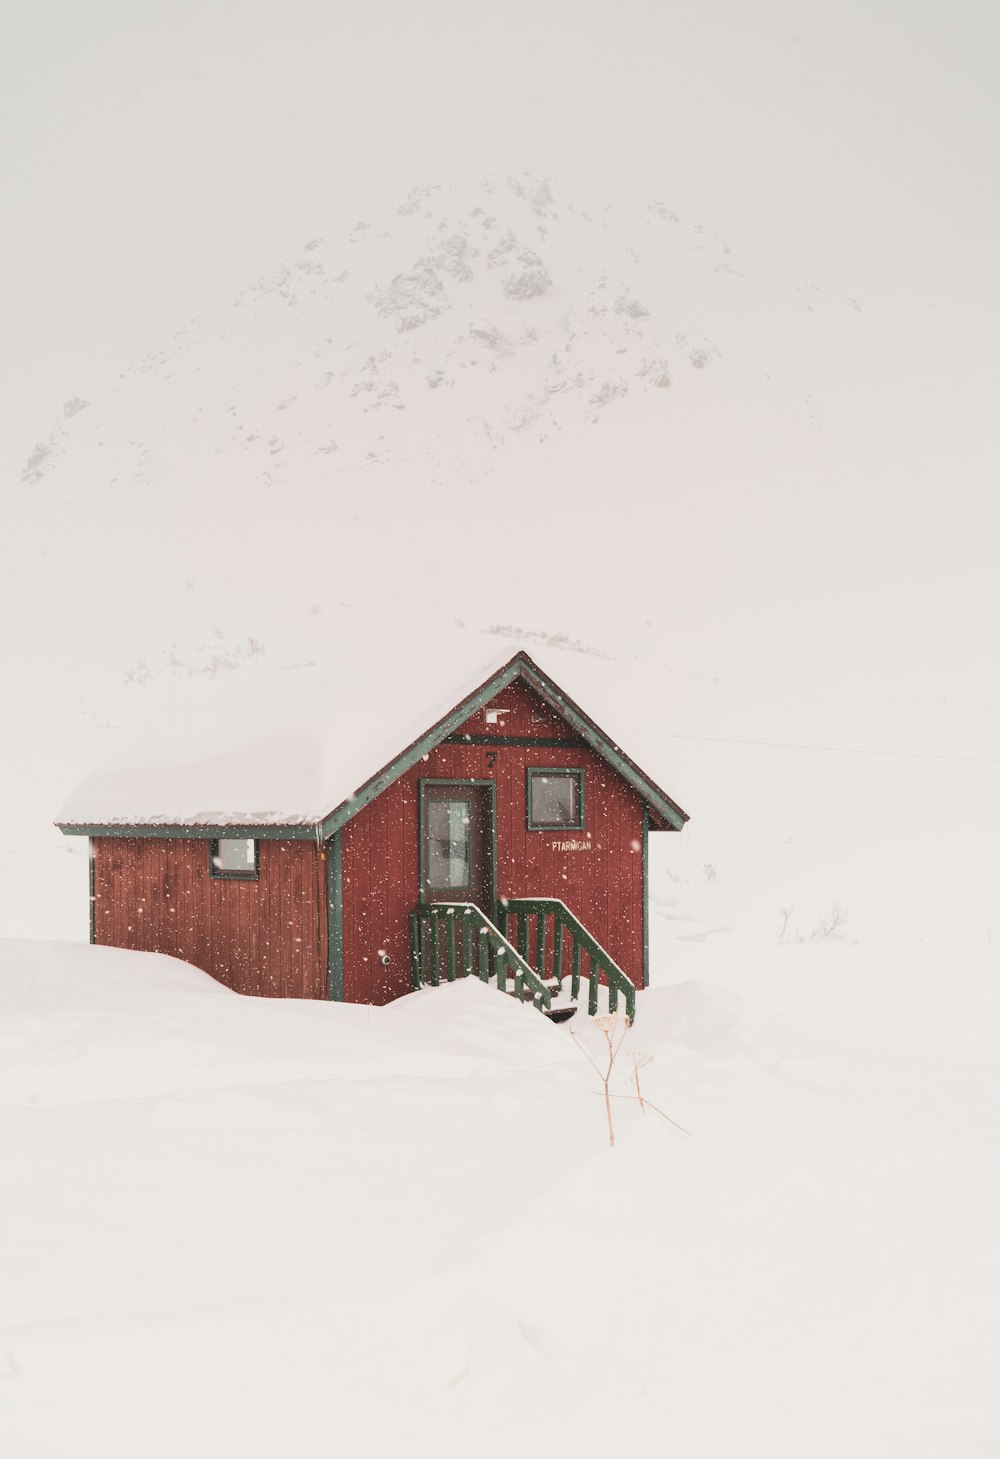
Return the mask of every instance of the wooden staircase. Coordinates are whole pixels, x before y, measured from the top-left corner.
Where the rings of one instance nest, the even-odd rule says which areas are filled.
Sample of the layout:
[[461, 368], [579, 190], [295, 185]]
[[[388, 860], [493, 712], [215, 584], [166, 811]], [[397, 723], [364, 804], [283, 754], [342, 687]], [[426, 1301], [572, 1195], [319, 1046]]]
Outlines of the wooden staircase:
[[415, 989], [455, 981], [459, 978], [476, 975], [484, 982], [494, 981], [501, 992], [509, 992], [521, 1002], [528, 998], [541, 1010], [550, 1010], [555, 986], [552, 980], [544, 981], [511, 944], [497, 926], [474, 903], [438, 903], [418, 907], [410, 916], [410, 927], [413, 985]]
[[530, 999], [536, 1008], [556, 1018], [562, 1010], [552, 1010], [552, 999], [563, 991], [563, 979], [569, 975], [571, 999], [578, 1000], [584, 978], [588, 986], [588, 1012], [592, 1017], [598, 1012], [598, 989], [603, 977], [608, 987], [608, 1008], [615, 1013], [622, 998], [627, 1018], [634, 1023], [636, 1000], [634, 983], [561, 900], [552, 897], [504, 900], [497, 927], [474, 903], [435, 903], [418, 907], [410, 916], [412, 975], [414, 990], [473, 975], [522, 1001]]
[[603, 975], [608, 987], [608, 1006], [611, 1013], [617, 1012], [620, 996], [624, 998], [626, 1016], [634, 1023], [636, 985], [560, 899], [551, 898], [508, 899], [501, 914], [501, 924], [506, 935], [516, 944], [521, 955], [543, 976], [550, 965], [553, 978], [560, 988], [567, 970], [566, 953], [568, 940], [572, 999], [579, 999], [582, 978], [586, 977], [588, 985], [588, 1013], [593, 1017], [598, 1011], [598, 989]]

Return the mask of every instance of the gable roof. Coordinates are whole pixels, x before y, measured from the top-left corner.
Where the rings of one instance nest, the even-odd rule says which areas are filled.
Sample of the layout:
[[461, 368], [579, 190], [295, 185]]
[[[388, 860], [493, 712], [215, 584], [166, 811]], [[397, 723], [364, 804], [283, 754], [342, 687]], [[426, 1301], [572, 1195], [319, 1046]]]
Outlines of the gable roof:
[[391, 762], [376, 773], [347, 800], [323, 818], [322, 831], [324, 839], [338, 830], [355, 814], [377, 796], [516, 679], [521, 678], [640, 794], [657, 823], [651, 829], [680, 830], [689, 817], [668, 795], [642, 772], [575, 703], [548, 678], [527, 654], [522, 651], [514, 655], [502, 668], [474, 690]]
[[[476, 686], [441, 714], [441, 700], [416, 723], [430, 726], [413, 734], [415, 706], [426, 698], [426, 664], [400, 688], [410, 708], [411, 739], [399, 749], [403, 734], [396, 733], [392, 753], [378, 747], [379, 719], [365, 713], [372, 692], [369, 677], [366, 697], [360, 700], [339, 684], [338, 703], [346, 700], [362, 732], [353, 736], [304, 734], [302, 726], [312, 722], [318, 707], [301, 704], [298, 726], [266, 713], [270, 707], [253, 698], [229, 706], [229, 739], [213, 746], [202, 739], [204, 726], [194, 712], [153, 720], [122, 754], [85, 780], [64, 807], [56, 824], [66, 834], [137, 834], [205, 836], [216, 829], [267, 837], [327, 839], [517, 678], [525, 682], [639, 794], [648, 808], [651, 830], [679, 830], [689, 817], [524, 651], [492, 667]], [[252, 718], [254, 734], [240, 738], [241, 714]], [[329, 689], [319, 695], [329, 710]]]

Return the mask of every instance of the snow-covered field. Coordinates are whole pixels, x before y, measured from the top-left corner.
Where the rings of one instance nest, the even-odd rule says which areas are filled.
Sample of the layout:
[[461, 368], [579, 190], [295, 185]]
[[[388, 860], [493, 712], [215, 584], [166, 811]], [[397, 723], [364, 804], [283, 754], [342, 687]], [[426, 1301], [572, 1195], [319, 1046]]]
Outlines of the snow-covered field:
[[413, 995], [384, 1010], [240, 999], [181, 962], [73, 944], [6, 942], [0, 953], [0, 1434], [10, 1459], [206, 1455], [626, 1453], [655, 1448], [682, 1456], [985, 1458], [1000, 1451], [995, 1375], [1000, 1367], [1000, 1066], [995, 1053], [1000, 961], [994, 948], [960, 961], [917, 944], [894, 955], [827, 939], [786, 946], [745, 933], [684, 942], [659, 923], [660, 986], [642, 995], [613, 1089], [627, 1097], [628, 1049], [655, 1056], [642, 1072], [644, 1093], [690, 1132], [687, 1136], [625, 1096], [614, 1103], [619, 1143], [611, 1150], [594, 1074], [563, 1027], [473, 982]]

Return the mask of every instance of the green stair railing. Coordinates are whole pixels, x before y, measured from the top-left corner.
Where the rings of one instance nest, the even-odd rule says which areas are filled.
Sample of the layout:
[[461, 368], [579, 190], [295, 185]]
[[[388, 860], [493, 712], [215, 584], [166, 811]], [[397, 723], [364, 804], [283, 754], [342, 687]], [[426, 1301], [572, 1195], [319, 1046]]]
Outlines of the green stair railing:
[[552, 990], [491, 920], [472, 903], [434, 903], [419, 907], [410, 914], [410, 930], [413, 986], [415, 990], [474, 975], [486, 983], [495, 978], [499, 991], [509, 992], [520, 1001], [529, 996], [537, 1009], [551, 1009]]
[[568, 933], [571, 943], [569, 971], [572, 997], [578, 999], [585, 961], [588, 982], [588, 1012], [592, 1017], [598, 1012], [598, 989], [603, 973], [608, 986], [608, 1004], [610, 1012], [617, 1012], [619, 996], [624, 998], [626, 1015], [632, 1023], [635, 1018], [636, 988], [634, 983], [561, 900], [554, 898], [519, 898], [506, 900], [501, 911], [500, 923], [511, 944], [515, 942], [520, 955], [544, 981], [549, 963], [548, 947], [552, 947], [551, 958], [552, 978], [558, 991], [566, 974], [565, 942]]

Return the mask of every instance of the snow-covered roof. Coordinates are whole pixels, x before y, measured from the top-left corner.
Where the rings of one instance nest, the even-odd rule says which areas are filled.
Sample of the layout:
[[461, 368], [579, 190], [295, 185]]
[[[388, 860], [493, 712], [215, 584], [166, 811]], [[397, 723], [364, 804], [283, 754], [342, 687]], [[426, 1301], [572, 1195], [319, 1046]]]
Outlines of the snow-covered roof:
[[594, 694], [611, 665], [576, 654], [561, 653], [559, 686], [526, 653], [482, 654], [482, 640], [442, 655], [365, 652], [339, 653], [335, 671], [317, 664], [249, 669], [207, 681], [189, 682], [159, 698], [151, 713], [128, 734], [117, 750], [76, 788], [56, 819], [67, 833], [91, 828], [166, 827], [201, 829], [220, 827], [294, 827], [329, 834], [517, 674], [552, 692], [565, 718], [584, 710], [572, 723], [627, 775], [669, 824], [679, 826], [688, 817], [589, 719], [597, 704], [612, 712], [605, 729], [621, 718], [607, 692]]

